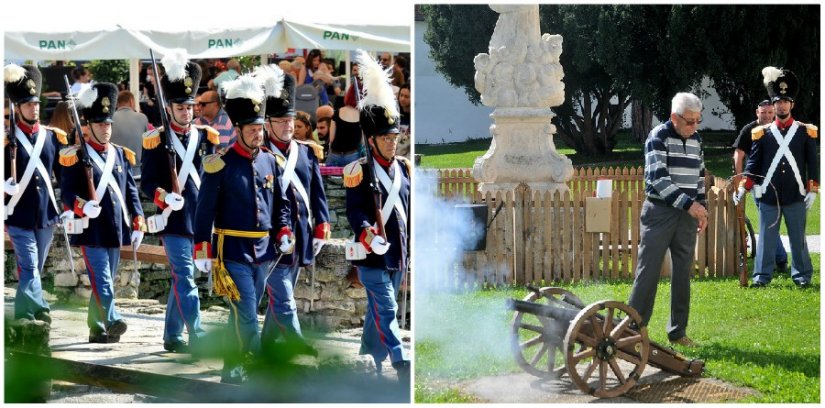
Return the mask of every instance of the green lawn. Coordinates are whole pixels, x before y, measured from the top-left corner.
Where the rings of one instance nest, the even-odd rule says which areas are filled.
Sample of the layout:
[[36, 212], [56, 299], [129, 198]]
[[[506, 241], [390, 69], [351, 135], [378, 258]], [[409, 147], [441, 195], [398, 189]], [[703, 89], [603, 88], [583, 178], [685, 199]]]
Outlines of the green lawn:
[[[415, 152], [422, 155], [420, 168], [471, 168], [476, 158], [484, 154], [490, 146], [490, 139], [477, 139], [459, 143], [432, 145], [415, 145]], [[627, 132], [620, 132], [617, 146], [609, 157], [596, 157], [580, 155], [556, 139], [558, 151], [568, 156], [575, 166], [625, 166], [636, 167], [644, 165], [643, 145], [633, 140]], [[732, 175], [732, 150], [729, 146], [734, 136], [729, 132], [703, 132], [706, 168], [716, 176], [728, 178]], [[820, 231], [820, 199], [818, 195], [813, 207], [809, 212], [806, 227], [806, 235], [818, 235]], [[746, 214], [758, 234], [758, 213], [751, 197], [747, 197]], [[780, 226], [780, 233], [787, 236], [787, 230], [783, 221]]]
[[[787, 275], [778, 275], [767, 289], [741, 289], [736, 279], [698, 279], [691, 284], [691, 315], [688, 335], [700, 344], [696, 349], [678, 349], [686, 356], [704, 360], [706, 364], [705, 376], [756, 389], [759, 394], [741, 402], [816, 403], [820, 402], [820, 274], [815, 272], [813, 289], [797, 290]], [[469, 293], [428, 295], [416, 292], [415, 400], [420, 403], [473, 402], [472, 396], [465, 394], [458, 385], [461, 381], [490, 375], [521, 372], [509, 350], [509, 327], [512, 314], [505, 309], [505, 299], [523, 298], [526, 292], [522, 287], [494, 290], [482, 290]], [[604, 299], [627, 301], [632, 282], [621, 281], [604, 283], [584, 283], [561, 285], [574, 293], [587, 304]], [[666, 281], [659, 284], [654, 314], [649, 326], [651, 341], [667, 344], [665, 326], [669, 312], [670, 284]], [[820, 254], [812, 254], [814, 270], [820, 271]]]

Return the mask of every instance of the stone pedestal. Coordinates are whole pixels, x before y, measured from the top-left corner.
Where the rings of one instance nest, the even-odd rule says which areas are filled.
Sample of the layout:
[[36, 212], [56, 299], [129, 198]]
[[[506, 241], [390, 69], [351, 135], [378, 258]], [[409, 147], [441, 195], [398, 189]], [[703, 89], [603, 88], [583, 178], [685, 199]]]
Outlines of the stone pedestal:
[[562, 49], [562, 37], [558, 35], [540, 34], [537, 5], [495, 5], [490, 8], [500, 13], [487, 53], [478, 54], [474, 60], [476, 70], [475, 84], [484, 105], [493, 107], [491, 133], [493, 140], [489, 150], [474, 162], [473, 173], [481, 192], [513, 191], [519, 183], [525, 183], [535, 191], [567, 190], [566, 182], [574, 175], [571, 160], [557, 152], [553, 140], [556, 129], [551, 120], [554, 115], [549, 107], [561, 105], [564, 100], [563, 70], [559, 62]]

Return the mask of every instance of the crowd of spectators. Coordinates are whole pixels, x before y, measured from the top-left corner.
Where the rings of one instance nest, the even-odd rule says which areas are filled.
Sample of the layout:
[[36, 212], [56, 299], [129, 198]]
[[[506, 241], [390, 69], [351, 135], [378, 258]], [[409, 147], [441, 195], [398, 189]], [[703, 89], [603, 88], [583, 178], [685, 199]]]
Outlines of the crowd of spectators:
[[[286, 73], [294, 77], [297, 85], [296, 96], [295, 139], [315, 142], [322, 145], [325, 152], [324, 159], [326, 166], [343, 166], [366, 154], [360, 129], [355, 90], [357, 74], [357, 64], [350, 64], [351, 78], [346, 78], [346, 64], [333, 58], [325, 58], [323, 50], [314, 49], [284, 58], [275, 58], [274, 62]], [[223, 82], [236, 78], [253, 67], [243, 67], [239, 59], [196, 59], [203, 72], [195, 108], [195, 124], [211, 126], [220, 132], [220, 147], [225, 148], [233, 143], [236, 136], [234, 127], [223, 109], [220, 86]], [[161, 126], [161, 120], [155, 87], [155, 79], [151, 64], [145, 64], [140, 73], [140, 91], [138, 96], [128, 92], [128, 83], [124, 82], [119, 85], [122, 91], [118, 101], [118, 109], [124, 122], [129, 117], [129, 127], [142, 127], [144, 117], [146, 130]], [[377, 56], [381, 65], [390, 72], [399, 105], [401, 134], [399, 140], [398, 155], [410, 156], [411, 115], [409, 53], [393, 54], [380, 51]], [[58, 126], [69, 132], [74, 128], [66, 102], [59, 102], [50, 120], [53, 126]], [[94, 80], [90, 69], [79, 66], [71, 71], [73, 90], [86, 86]], [[129, 146], [139, 144], [139, 139], [133, 143], [119, 139], [119, 143]]]

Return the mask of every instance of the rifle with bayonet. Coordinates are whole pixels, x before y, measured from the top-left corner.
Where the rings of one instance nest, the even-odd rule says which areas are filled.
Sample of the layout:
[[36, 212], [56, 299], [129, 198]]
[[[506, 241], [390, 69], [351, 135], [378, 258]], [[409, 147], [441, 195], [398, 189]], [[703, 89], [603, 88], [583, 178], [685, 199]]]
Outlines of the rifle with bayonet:
[[10, 169], [11, 177], [15, 185], [17, 183], [16, 166], [17, 145], [16, 132], [15, 130], [16, 126], [15, 106], [9, 97], [9, 132], [8, 136], [10, 152], [9, 151], [10, 159]]
[[177, 154], [174, 148], [172, 131], [166, 108], [165, 97], [160, 82], [160, 78], [158, 66], [152, 49], [150, 49], [150, 57], [152, 61], [155, 91], [159, 105], [159, 109], [165, 140], [165, 145], [167, 150], [172, 191], [176, 194], [180, 194], [181, 191], [178, 180], [177, 168]]
[[[80, 147], [77, 154], [84, 167], [86, 175], [87, 187], [89, 200], [97, 201], [96, 191], [95, 191], [91, 158], [90, 158], [86, 149], [86, 142], [82, 134], [80, 117], [77, 110], [77, 95], [72, 96], [70, 93], [68, 98], [72, 99], [72, 103], [70, 104], [75, 125], [73, 130], [75, 140], [79, 142]], [[67, 75], [64, 75], [64, 81], [67, 89], [71, 89], [71, 87]]]

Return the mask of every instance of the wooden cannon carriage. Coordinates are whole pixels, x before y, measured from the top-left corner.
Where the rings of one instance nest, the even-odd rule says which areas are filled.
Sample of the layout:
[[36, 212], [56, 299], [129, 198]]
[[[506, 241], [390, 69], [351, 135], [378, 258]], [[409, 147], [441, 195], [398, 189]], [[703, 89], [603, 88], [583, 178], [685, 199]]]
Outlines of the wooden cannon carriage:
[[700, 360], [690, 360], [669, 347], [665, 347], [649, 340], [646, 327], [641, 327], [641, 317], [632, 307], [621, 302], [606, 300], [586, 305], [577, 297], [565, 289], [555, 287], [531, 288], [531, 293], [522, 300], [511, 299], [507, 306], [515, 311], [511, 338], [513, 351], [519, 366], [527, 372], [541, 378], [558, 379], [566, 372], [574, 383], [582, 392], [604, 398], [620, 396], [630, 390], [637, 382], [647, 364], [668, 372], [684, 376], [699, 376], [703, 372], [704, 362]]

